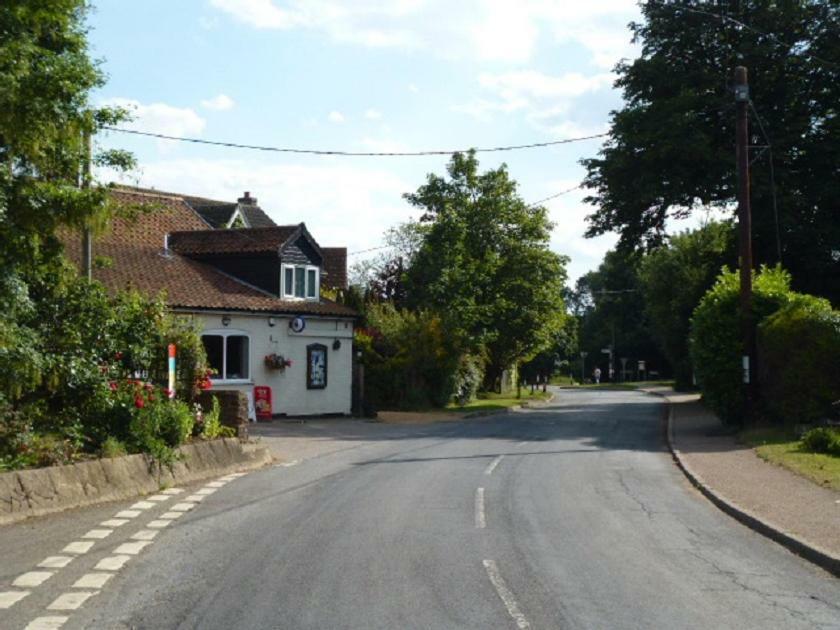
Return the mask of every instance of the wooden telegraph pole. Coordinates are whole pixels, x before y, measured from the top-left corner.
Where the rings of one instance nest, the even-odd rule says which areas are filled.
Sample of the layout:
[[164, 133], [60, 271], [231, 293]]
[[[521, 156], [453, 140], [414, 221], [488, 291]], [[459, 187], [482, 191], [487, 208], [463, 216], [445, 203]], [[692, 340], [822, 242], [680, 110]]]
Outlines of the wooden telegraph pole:
[[742, 66], [735, 67], [734, 82], [736, 109], [736, 153], [738, 184], [738, 209], [740, 272], [740, 296], [742, 339], [742, 363], [743, 383], [745, 388], [746, 420], [753, 418], [755, 354], [755, 334], [752, 311], [752, 275], [751, 215], [750, 198], [748, 109], [750, 100], [747, 68]]

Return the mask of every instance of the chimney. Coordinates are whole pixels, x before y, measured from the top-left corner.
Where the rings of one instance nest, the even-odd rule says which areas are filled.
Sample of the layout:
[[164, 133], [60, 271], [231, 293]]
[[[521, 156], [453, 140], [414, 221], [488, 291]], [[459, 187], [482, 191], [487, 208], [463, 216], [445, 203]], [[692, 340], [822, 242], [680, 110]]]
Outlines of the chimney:
[[250, 196], [250, 191], [245, 191], [243, 197], [241, 197], [236, 201], [240, 204], [245, 205], [252, 205], [257, 206], [257, 199]]

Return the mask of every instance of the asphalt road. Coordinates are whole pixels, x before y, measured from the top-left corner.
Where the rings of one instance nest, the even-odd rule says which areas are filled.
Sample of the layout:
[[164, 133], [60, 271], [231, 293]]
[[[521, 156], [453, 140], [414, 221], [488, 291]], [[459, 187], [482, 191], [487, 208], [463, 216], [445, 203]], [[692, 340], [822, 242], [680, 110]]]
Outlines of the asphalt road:
[[[635, 392], [563, 391], [550, 407], [474, 421], [398, 428], [373, 426], [362, 441], [345, 435], [346, 447], [287, 466], [278, 466], [159, 500], [67, 565], [0, 614], [0, 628], [22, 628], [37, 618], [43, 628], [53, 617], [66, 628], [398, 628], [559, 628], [840, 628], [840, 582], [720, 513], [687, 483], [664, 449], [661, 436], [662, 405], [657, 399]], [[0, 529], [0, 591], [43, 559], [131, 505], [111, 505]], [[191, 506], [139, 550], [117, 551], [116, 546], [135, 541], [184, 501]], [[91, 593], [79, 606], [50, 611], [57, 598], [68, 592]], [[83, 575], [110, 574], [103, 586], [74, 586]], [[96, 569], [102, 560], [126, 556], [124, 568]]]

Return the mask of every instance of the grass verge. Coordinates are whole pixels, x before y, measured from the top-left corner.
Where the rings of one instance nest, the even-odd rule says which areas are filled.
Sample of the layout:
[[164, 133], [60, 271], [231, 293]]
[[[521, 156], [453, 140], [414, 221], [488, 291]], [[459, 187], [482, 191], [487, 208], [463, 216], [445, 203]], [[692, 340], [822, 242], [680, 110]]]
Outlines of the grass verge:
[[777, 428], [746, 429], [739, 434], [741, 441], [754, 448], [759, 457], [767, 461], [784, 467], [825, 487], [840, 491], [840, 457], [810, 452], [804, 449], [800, 440], [793, 433]]
[[479, 395], [480, 397], [462, 406], [455, 403], [451, 403], [445, 408], [448, 411], [469, 413], [483, 411], [494, 411], [507, 409], [528, 402], [544, 401], [549, 399], [552, 394], [539, 391], [532, 393], [523, 389], [521, 397], [517, 398], [514, 394], [498, 394], [488, 393]]

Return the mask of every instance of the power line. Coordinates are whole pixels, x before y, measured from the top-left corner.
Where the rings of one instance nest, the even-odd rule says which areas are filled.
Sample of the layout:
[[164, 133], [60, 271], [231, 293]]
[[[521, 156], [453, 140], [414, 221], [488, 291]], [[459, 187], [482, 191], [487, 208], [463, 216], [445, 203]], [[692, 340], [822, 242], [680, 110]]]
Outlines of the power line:
[[471, 150], [480, 153], [501, 152], [555, 146], [606, 137], [609, 133], [604, 133], [566, 139], [526, 144], [467, 149], [390, 152], [359, 152], [339, 150], [323, 150], [254, 145], [231, 142], [218, 141], [187, 137], [182, 137], [116, 127], [104, 126], [103, 130], [167, 140], [189, 143], [268, 152], [350, 157], [397, 157], [447, 155], [455, 153], [465, 153]]
[[[575, 186], [552, 195], [532, 203], [526, 206], [530, 208], [572, 192], [583, 187], [583, 184], [579, 184]], [[390, 245], [382, 245], [376, 247], [350, 252], [348, 252], [348, 256], [357, 255], [394, 247]]]
[[534, 202], [528, 205], [529, 208], [540, 205], [546, 202], [567, 194], [579, 189], [583, 187], [582, 183], [575, 186], [552, 195]]

